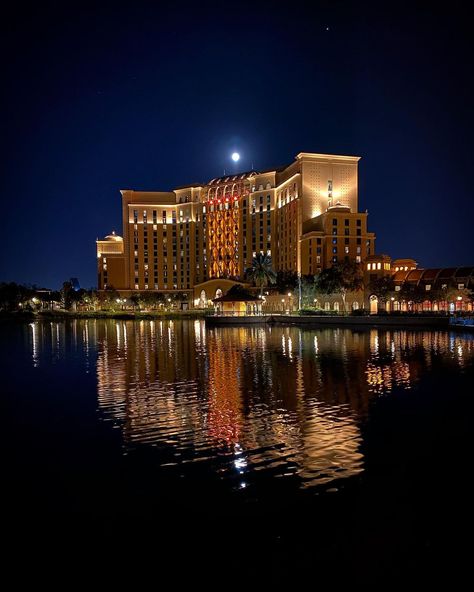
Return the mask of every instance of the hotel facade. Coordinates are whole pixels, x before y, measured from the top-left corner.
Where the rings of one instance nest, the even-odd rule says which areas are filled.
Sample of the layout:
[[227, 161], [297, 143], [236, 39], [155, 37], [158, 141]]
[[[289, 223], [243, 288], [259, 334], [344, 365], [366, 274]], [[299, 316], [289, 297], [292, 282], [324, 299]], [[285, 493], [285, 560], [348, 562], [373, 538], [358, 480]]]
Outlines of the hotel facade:
[[367, 227], [367, 212], [360, 212], [358, 202], [358, 169], [359, 157], [310, 153], [299, 153], [291, 164], [280, 168], [242, 173], [215, 178], [206, 183], [182, 186], [166, 192], [122, 190], [123, 232], [121, 236], [113, 233], [97, 241], [98, 290], [116, 289], [124, 296], [149, 291], [186, 294], [189, 305], [200, 306], [215, 297], [216, 287], [224, 292], [236, 281], [244, 281], [245, 270], [251, 265], [253, 257], [258, 253], [271, 254], [273, 270], [307, 275], [314, 275], [337, 262], [348, 260], [360, 263], [375, 255], [375, 236]]

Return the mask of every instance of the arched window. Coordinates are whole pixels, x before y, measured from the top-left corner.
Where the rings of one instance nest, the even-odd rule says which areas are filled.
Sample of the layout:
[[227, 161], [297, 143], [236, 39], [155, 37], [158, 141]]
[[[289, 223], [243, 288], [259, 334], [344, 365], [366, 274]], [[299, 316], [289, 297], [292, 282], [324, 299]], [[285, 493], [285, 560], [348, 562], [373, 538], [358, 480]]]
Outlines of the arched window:
[[354, 310], [360, 309], [359, 308], [359, 303], [356, 301], [355, 300], [352, 304], [353, 311]]
[[371, 295], [369, 301], [370, 299], [370, 314], [377, 314], [378, 312], [378, 299], [376, 295]]
[[339, 311], [339, 302], [334, 302], [333, 307], [334, 311]]
[[219, 287], [216, 291], [215, 296], [215, 298], [218, 298], [222, 297], [222, 291]]

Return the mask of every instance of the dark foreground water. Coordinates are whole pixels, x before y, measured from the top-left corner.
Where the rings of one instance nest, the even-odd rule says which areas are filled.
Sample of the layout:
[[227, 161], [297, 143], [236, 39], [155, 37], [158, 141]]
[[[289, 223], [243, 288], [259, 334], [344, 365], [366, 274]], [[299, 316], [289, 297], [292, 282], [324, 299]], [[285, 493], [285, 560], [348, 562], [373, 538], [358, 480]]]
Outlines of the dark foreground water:
[[119, 531], [133, 527], [180, 552], [198, 553], [202, 544], [208, 559], [217, 551], [235, 567], [245, 559], [246, 568], [272, 563], [272, 575], [309, 573], [317, 565], [356, 574], [365, 569], [382, 569], [387, 577], [411, 565], [432, 570], [454, 553], [454, 561], [463, 562], [462, 530], [468, 531], [471, 503], [474, 342], [472, 335], [435, 331], [262, 328], [258, 327], [206, 329], [201, 321], [86, 321], [0, 325], [0, 341], [2, 370], [4, 523], [24, 533], [38, 523], [51, 525], [112, 524]]

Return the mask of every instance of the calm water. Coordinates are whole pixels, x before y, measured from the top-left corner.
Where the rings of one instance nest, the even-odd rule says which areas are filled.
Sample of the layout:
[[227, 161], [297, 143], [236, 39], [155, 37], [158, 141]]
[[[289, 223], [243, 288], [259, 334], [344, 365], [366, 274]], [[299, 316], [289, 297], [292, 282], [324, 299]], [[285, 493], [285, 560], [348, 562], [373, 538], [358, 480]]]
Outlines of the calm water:
[[246, 532], [285, 552], [299, 548], [298, 559], [309, 551], [301, 536], [311, 534], [313, 551], [350, 558], [361, 553], [420, 553], [424, 556], [442, 548], [443, 540], [435, 534], [463, 516], [468, 506], [464, 485], [470, 471], [472, 391], [474, 371], [474, 337], [441, 331], [426, 331], [271, 328], [252, 327], [206, 329], [201, 321], [125, 321], [91, 320], [55, 323], [3, 324], [0, 328], [4, 418], [6, 493], [12, 516], [93, 516], [113, 518], [132, 516], [156, 520], [166, 514], [194, 518], [199, 515], [234, 516], [235, 526], [250, 516], [259, 518]]

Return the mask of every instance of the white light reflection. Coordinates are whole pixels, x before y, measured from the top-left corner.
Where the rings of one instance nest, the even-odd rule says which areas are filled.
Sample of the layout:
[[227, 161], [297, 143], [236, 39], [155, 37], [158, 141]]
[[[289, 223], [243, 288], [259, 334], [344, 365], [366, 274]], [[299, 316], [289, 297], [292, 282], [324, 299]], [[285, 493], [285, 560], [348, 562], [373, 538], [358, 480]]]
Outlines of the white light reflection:
[[30, 326], [32, 330], [32, 352], [33, 366], [36, 367], [39, 365], [38, 360], [38, 336], [37, 327], [35, 323], [30, 323]]

